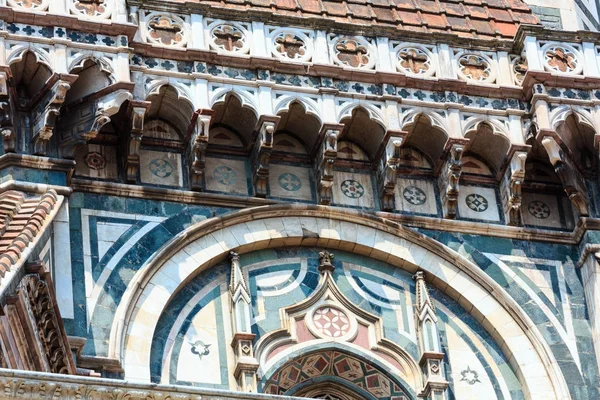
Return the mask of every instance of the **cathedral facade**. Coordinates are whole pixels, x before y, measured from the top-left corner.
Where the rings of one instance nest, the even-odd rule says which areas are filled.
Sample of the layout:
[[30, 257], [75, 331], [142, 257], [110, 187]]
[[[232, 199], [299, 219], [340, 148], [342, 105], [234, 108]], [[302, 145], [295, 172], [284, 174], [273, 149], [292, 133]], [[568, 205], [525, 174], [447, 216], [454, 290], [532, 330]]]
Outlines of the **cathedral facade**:
[[598, 1], [443, 0], [0, 0], [0, 398], [169, 400], [317, 398], [335, 400], [600, 400], [600, 29]]

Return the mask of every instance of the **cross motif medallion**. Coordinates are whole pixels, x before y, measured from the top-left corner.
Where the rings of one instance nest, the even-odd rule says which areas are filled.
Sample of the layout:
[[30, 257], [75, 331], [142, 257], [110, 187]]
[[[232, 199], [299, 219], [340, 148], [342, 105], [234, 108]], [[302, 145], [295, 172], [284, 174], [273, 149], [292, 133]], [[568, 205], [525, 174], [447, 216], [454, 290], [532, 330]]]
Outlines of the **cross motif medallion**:
[[276, 49], [279, 53], [284, 54], [289, 58], [294, 59], [300, 57], [305, 54], [305, 45], [303, 41], [298, 37], [292, 34], [286, 34], [278, 37], [275, 41], [277, 44]]
[[513, 69], [515, 74], [515, 77], [520, 81], [523, 79], [528, 70], [528, 65], [527, 60], [522, 57], [519, 58], [519, 59], [515, 61]]
[[171, 45], [179, 42], [183, 39], [181, 26], [177, 25], [173, 21], [166, 17], [159, 17], [154, 19], [149, 22], [149, 27], [151, 28], [151, 32], [149, 34], [152, 38], [166, 45]]
[[18, 4], [22, 7], [24, 8], [28, 8], [33, 9], [31, 8], [36, 8], [42, 4], [42, 1], [40, 0], [23, 0], [16, 3]]
[[76, 9], [89, 16], [93, 16], [100, 15], [105, 12], [104, 0], [78, 0], [74, 5]]
[[426, 72], [429, 68], [428, 62], [429, 60], [426, 54], [423, 54], [423, 52], [413, 48], [403, 49], [399, 54], [401, 61], [400, 63], [403, 68], [415, 74], [419, 74], [423, 72]]
[[346, 40], [348, 41], [341, 42], [336, 45], [337, 56], [340, 61], [345, 64], [356, 68], [360, 67], [364, 65], [368, 64], [369, 60], [368, 51], [366, 47], [360, 44], [354, 40]]
[[228, 25], [222, 25], [213, 30], [214, 41], [215, 45], [222, 48], [227, 51], [234, 51], [243, 47], [243, 34], [236, 28], [232, 26]]
[[474, 55], [468, 55], [460, 58], [459, 63], [461, 66], [461, 70], [464, 75], [474, 80], [479, 81], [486, 79], [490, 76], [490, 66], [482, 57]]
[[573, 53], [565, 49], [558, 47], [548, 50], [546, 54], [548, 65], [558, 71], [563, 72], [569, 72], [575, 70], [577, 67], [577, 61]]

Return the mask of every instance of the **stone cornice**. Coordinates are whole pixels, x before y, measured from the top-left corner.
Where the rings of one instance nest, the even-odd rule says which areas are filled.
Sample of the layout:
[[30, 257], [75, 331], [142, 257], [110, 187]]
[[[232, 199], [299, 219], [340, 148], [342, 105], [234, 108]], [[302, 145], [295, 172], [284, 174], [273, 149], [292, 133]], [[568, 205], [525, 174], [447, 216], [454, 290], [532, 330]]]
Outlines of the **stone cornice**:
[[35, 372], [0, 369], [0, 384], [3, 389], [0, 393], [0, 399], [30, 399], [34, 397], [40, 400], [50, 400], [58, 398], [75, 398], [83, 400], [109, 400], [118, 399], [141, 400], [220, 400], [224, 399], [237, 400], [251, 400], [300, 399], [292, 397], [285, 397], [252, 393], [244, 393], [213, 389], [207, 389], [170, 385], [142, 384], [127, 381], [43, 373]]
[[39, 156], [24, 154], [8, 153], [0, 156], [0, 171], [11, 166], [17, 166], [25, 168], [59, 171], [64, 172], [70, 177], [74, 171], [76, 163], [72, 160], [63, 159]]

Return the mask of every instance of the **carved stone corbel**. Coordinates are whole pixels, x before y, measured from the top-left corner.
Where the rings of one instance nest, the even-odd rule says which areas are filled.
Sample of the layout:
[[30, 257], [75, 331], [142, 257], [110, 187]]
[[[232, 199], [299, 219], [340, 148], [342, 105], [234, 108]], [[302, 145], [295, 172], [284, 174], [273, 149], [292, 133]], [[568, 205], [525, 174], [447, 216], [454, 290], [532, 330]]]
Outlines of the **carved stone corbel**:
[[344, 126], [340, 124], [323, 124], [319, 137], [322, 138], [318, 144], [315, 161], [315, 174], [317, 178], [318, 192], [318, 200], [320, 204], [329, 205], [332, 200], [333, 174], [335, 162], [337, 157], [337, 145], [338, 139], [342, 132]]
[[34, 134], [32, 139], [33, 145], [33, 154], [40, 155], [45, 155], [48, 150], [48, 143], [53, 134], [60, 111], [68, 92], [74, 79], [65, 80], [59, 79], [47, 93], [45, 97], [40, 104], [45, 104], [45, 108], [40, 112], [36, 111], [35, 113]]
[[16, 152], [16, 137], [13, 122], [13, 112], [10, 101], [7, 83], [7, 72], [0, 72], [0, 131], [2, 135], [3, 147], [5, 153]]
[[211, 121], [215, 114], [214, 110], [208, 109], [201, 109], [203, 110], [198, 110], [192, 137], [190, 141], [190, 185], [192, 190], [200, 191], [203, 189], [203, 185], [205, 170], [205, 157], [209, 139], [209, 132]]
[[443, 210], [444, 218], [456, 219], [459, 190], [459, 183], [462, 170], [462, 159], [467, 141], [463, 139], [454, 139], [448, 141], [446, 154], [447, 154], [438, 179]]
[[525, 166], [528, 148], [522, 145], [522, 148], [514, 148], [511, 152], [510, 161], [507, 166], [501, 186], [501, 190], [503, 202], [506, 221], [508, 225], [515, 226], [519, 226], [522, 224], [521, 203], [522, 196], [521, 191], [522, 184], [525, 178]]
[[73, 107], [68, 109], [61, 121], [61, 136], [60, 145], [62, 156], [66, 158], [73, 158], [78, 147], [95, 138], [98, 134], [102, 127], [111, 121], [111, 116], [117, 113], [124, 102], [132, 99], [133, 97], [130, 91], [125, 89], [120, 89], [98, 98], [78, 104]]
[[150, 106], [150, 102], [132, 101], [131, 124], [130, 136], [127, 143], [126, 176], [127, 182], [134, 183], [136, 182], [140, 163], [140, 154], [139, 154], [141, 142], [143, 135], [143, 126], [145, 115]]
[[390, 134], [379, 158], [380, 160], [378, 171], [378, 181], [379, 191], [381, 198], [381, 206], [384, 211], [395, 211], [395, 195], [397, 179], [397, 171], [401, 155], [400, 150], [407, 133], [401, 132], [397, 134]]
[[538, 137], [542, 138], [541, 142], [543, 146], [548, 154], [550, 161], [562, 183], [564, 189], [570, 200], [577, 210], [580, 216], [585, 216], [589, 215], [589, 208], [587, 192], [583, 178], [577, 169], [569, 159], [561, 148], [553, 131], [547, 131], [541, 130]]
[[268, 192], [269, 171], [270, 161], [273, 145], [273, 140], [274, 134], [280, 119], [278, 116], [266, 116], [262, 115], [257, 124], [258, 135], [255, 141], [254, 149], [252, 153], [253, 175], [253, 181], [255, 192], [255, 196], [260, 197], [266, 197]]

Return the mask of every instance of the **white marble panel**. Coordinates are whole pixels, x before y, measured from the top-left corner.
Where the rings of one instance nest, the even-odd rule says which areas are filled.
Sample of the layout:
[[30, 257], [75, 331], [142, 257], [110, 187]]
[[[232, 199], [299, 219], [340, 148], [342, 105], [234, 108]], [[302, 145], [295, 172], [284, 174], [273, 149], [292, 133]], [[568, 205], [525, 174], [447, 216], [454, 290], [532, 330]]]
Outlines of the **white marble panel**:
[[414, 213], [433, 215], [437, 215], [437, 207], [434, 187], [433, 182], [424, 180], [403, 179], [399, 179], [397, 183], [396, 192], [396, 209], [399, 211], [404, 211]]
[[524, 192], [522, 196], [522, 216], [524, 225], [529, 225], [554, 228], [559, 228], [568, 226], [568, 225], [564, 216], [561, 222], [561, 217], [559, 200], [559, 196], [553, 195], [541, 194], [528, 192]]
[[108, 222], [105, 222], [100, 221], [96, 225], [98, 244], [97, 242], [98, 250], [98, 256], [100, 260], [117, 240], [132, 226], [131, 224]]
[[270, 196], [277, 197], [312, 201], [312, 193], [310, 179], [310, 173], [309, 169], [284, 165], [278, 165], [272, 164], [269, 173]]
[[244, 161], [218, 158], [206, 158], [206, 172], [205, 181], [207, 190], [243, 195], [248, 195], [248, 185], [246, 175], [246, 166]]
[[176, 153], [145, 150], [140, 150], [140, 174], [142, 182], [151, 184], [173, 186], [183, 186], [182, 174], [181, 173], [182, 166], [181, 155]]
[[464, 218], [498, 222], [500, 219], [496, 197], [495, 189], [491, 188], [484, 188], [476, 186], [467, 186], [461, 185], [459, 194], [458, 205], [459, 217]]
[[364, 174], [336, 171], [334, 172], [333, 189], [333, 203], [337, 205], [342, 205], [369, 208], [373, 208], [374, 204], [373, 191], [371, 182], [371, 178], [369, 174]]

